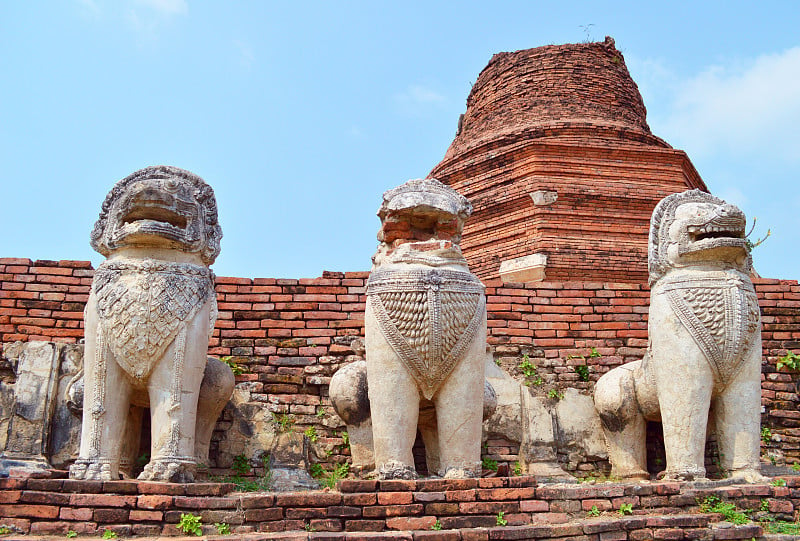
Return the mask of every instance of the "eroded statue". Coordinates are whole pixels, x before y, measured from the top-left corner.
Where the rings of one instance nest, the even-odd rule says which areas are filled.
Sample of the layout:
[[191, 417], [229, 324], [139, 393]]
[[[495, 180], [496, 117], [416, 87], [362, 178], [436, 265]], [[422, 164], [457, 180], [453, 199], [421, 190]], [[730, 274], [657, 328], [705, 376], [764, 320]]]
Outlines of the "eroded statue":
[[745, 234], [745, 217], [741, 210], [705, 192], [693, 190], [668, 196], [657, 205], [652, 216], [649, 237], [649, 267], [651, 291], [648, 326], [649, 346], [644, 359], [613, 369], [598, 381], [595, 390], [595, 406], [601, 418], [613, 467], [612, 474], [624, 478], [649, 478], [646, 467], [645, 434], [647, 420], [661, 420], [663, 427], [666, 456], [665, 478], [681, 480], [705, 478], [704, 454], [709, 416], [713, 417], [722, 469], [732, 477], [751, 482], [759, 481], [760, 400], [761, 396], [760, 376], [761, 354], [760, 313], [754, 286], [750, 280], [751, 260]]
[[412, 478], [416, 476], [412, 452], [418, 425], [421, 400], [431, 401], [435, 409], [438, 450], [439, 474], [450, 479], [480, 475], [480, 449], [484, 392], [484, 361], [486, 337], [486, 313], [484, 287], [468, 268], [459, 246], [464, 222], [473, 209], [465, 198], [436, 179], [414, 179], [384, 194], [380, 210], [381, 228], [378, 234], [379, 245], [368, 282], [365, 321], [365, 338], [368, 390], [371, 414], [375, 463], [381, 478]]
[[[151, 457], [139, 479], [179, 482], [193, 482], [199, 456], [206, 456], [214, 421], [232, 392], [230, 370], [207, 358], [207, 345], [217, 314], [213, 272], [209, 268], [219, 253], [221, 234], [213, 190], [199, 176], [167, 165], [144, 168], [118, 182], [107, 196], [90, 239], [93, 248], [108, 258], [96, 270], [85, 312], [85, 350], [82, 428], [79, 458], [70, 469], [71, 478], [112, 480], [119, 478], [121, 448], [127, 436], [130, 405], [150, 406], [151, 418]], [[197, 405], [205, 375], [206, 379], [202, 404]]]

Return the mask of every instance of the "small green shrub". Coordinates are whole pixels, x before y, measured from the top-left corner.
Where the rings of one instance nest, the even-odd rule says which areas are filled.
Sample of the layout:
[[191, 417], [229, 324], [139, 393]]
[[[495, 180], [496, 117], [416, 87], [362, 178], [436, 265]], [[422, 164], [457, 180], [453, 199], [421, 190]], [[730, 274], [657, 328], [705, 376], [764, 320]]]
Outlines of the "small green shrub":
[[800, 356], [789, 350], [786, 355], [779, 358], [776, 364], [777, 370], [780, 370], [785, 367], [790, 370], [800, 370]]
[[11, 528], [5, 525], [0, 525], [0, 535], [6, 535], [11, 533]]
[[519, 365], [519, 369], [525, 379], [524, 383], [527, 387], [531, 384], [539, 386], [543, 383], [541, 376], [538, 375], [536, 367], [530, 360], [527, 354], [525, 354], [522, 361]]
[[310, 426], [304, 431], [304, 435], [308, 437], [311, 442], [317, 442], [318, 438], [315, 427], [311, 426]]
[[514, 476], [518, 476], [522, 475], [522, 467], [519, 461], [514, 462], [513, 471], [512, 469], [513, 473]]
[[718, 513], [723, 515], [727, 521], [736, 524], [745, 524], [751, 521], [744, 513], [737, 511], [735, 503], [723, 501], [718, 497], [714, 495], [710, 495], [704, 499], [700, 506], [700, 511], [707, 513]]
[[498, 469], [498, 465], [497, 461], [489, 457], [482, 457], [482, 465], [483, 469], [485, 469], [496, 472]]
[[70, 538], [76, 538], [78, 533], [73, 530], [68, 530], [68, 531], [65, 536], [65, 537]]
[[787, 486], [787, 482], [785, 479], [779, 478], [775, 478], [769, 483], [773, 486], [778, 487], [783, 487]]
[[600, 511], [596, 505], [593, 505], [591, 509], [587, 512], [587, 516], [593, 517], [597, 517], [600, 516]]
[[283, 433], [293, 431], [293, 426], [295, 421], [288, 414], [284, 414], [278, 415], [274, 413], [272, 415], [274, 423], [279, 432]]
[[578, 365], [573, 367], [573, 370], [578, 374], [580, 381], [587, 382], [590, 380], [589, 374], [589, 367], [586, 365]]
[[791, 469], [795, 472], [800, 472], [800, 463], [795, 462], [795, 463], [792, 464]]
[[234, 361], [232, 356], [224, 356], [219, 359], [230, 367], [234, 375], [240, 375], [246, 373], [246, 369]]
[[249, 461], [245, 455], [239, 454], [234, 457], [231, 469], [239, 476], [245, 475], [251, 471]]
[[115, 539], [119, 536], [113, 531], [109, 529], [104, 529], [102, 536], [101, 534], [102, 539]]
[[439, 519], [438, 518], [432, 526], [431, 525], [431, 530], [437, 531], [442, 530], [442, 525]]
[[231, 528], [229, 524], [222, 522], [224, 523], [214, 523], [214, 526], [219, 534], [222, 535], [231, 535]]
[[760, 511], [765, 512], [769, 511], [769, 501], [766, 499], [761, 499], [760, 504]]
[[766, 533], [775, 534], [781, 534], [796, 535], [800, 534], [800, 524], [783, 521], [774, 521], [770, 522], [761, 522], [760, 524]]
[[550, 389], [547, 394], [547, 397], [551, 399], [560, 400], [564, 398], [564, 394], [558, 390], [554, 388], [555, 389]]
[[176, 527], [185, 534], [189, 535], [200, 536], [202, 535], [201, 519], [202, 518], [191, 513], [186, 513], [188, 514], [181, 513], [180, 519]]
[[338, 481], [345, 478], [349, 472], [349, 463], [338, 464], [331, 471], [325, 470], [321, 464], [315, 463], [309, 467], [309, 473], [324, 486], [333, 489]]
[[618, 512], [620, 516], [623, 516], [628, 515], [633, 513], [633, 505], [630, 503], [621, 503], [620, 507]]
[[499, 526], [505, 526], [509, 523], [508, 522], [504, 517], [504, 513], [503, 511], [499, 511], [496, 516], [496, 525]]
[[772, 437], [772, 433], [770, 428], [766, 427], [762, 427], [761, 432], [761, 439], [764, 444], [767, 445], [771, 442]]

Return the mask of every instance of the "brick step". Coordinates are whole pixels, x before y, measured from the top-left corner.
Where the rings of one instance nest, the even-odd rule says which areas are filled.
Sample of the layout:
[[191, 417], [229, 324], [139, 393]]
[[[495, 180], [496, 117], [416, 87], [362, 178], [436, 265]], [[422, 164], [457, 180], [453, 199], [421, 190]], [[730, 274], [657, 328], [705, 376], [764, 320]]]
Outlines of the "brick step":
[[[748, 539], [762, 535], [758, 525], [716, 527], [722, 516], [699, 512], [699, 503], [710, 496], [735, 502], [740, 509], [759, 509], [766, 506], [775, 514], [790, 518], [800, 506], [800, 477], [786, 477], [786, 487], [768, 484], [736, 485], [726, 482], [684, 483], [679, 482], [570, 484], [539, 484], [530, 476], [454, 480], [430, 479], [411, 481], [340, 480], [336, 490], [286, 493], [237, 493], [231, 483], [169, 484], [128, 480], [112, 482], [14, 478], [0, 479], [0, 524], [29, 535], [65, 535], [71, 530], [83, 535], [97, 535], [109, 528], [121, 536], [174, 536], [182, 534], [176, 527], [183, 513], [202, 517], [204, 535], [215, 535], [214, 523], [226, 523], [240, 539], [286, 539], [290, 532], [300, 532], [298, 539], [570, 539], [574, 541], [629, 539]], [[618, 515], [624, 505], [632, 515]], [[599, 517], [589, 517], [589, 512], [601, 513]]]

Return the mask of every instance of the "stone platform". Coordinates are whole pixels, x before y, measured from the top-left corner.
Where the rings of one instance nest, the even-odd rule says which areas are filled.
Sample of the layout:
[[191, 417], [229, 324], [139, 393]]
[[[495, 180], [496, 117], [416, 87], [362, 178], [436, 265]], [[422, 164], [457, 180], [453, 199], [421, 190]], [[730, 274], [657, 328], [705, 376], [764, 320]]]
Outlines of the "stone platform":
[[[132, 481], [78, 481], [66, 479], [0, 478], [0, 524], [11, 529], [10, 539], [52, 536], [62, 539], [71, 530], [80, 536], [99, 535], [109, 528], [120, 537], [181, 536], [176, 527], [182, 513], [201, 516], [204, 535], [214, 539], [332, 539], [480, 540], [511, 539], [547, 539], [579, 541], [670, 539], [756, 539], [787, 540], [795, 536], [765, 535], [757, 524], [735, 525], [723, 521], [722, 515], [699, 512], [699, 502], [712, 495], [735, 503], [739, 509], [769, 509], [772, 516], [791, 521], [800, 505], [800, 477], [786, 477], [786, 486], [729, 484], [724, 481], [700, 483], [655, 482], [648, 483], [538, 484], [532, 476], [456, 480], [381, 481], [341, 480], [336, 490], [287, 493], [235, 493], [235, 485], [227, 483], [172, 484]], [[219, 536], [213, 523], [228, 523], [234, 535]], [[594, 506], [601, 516], [588, 516]], [[620, 515], [623, 505], [632, 513]]]

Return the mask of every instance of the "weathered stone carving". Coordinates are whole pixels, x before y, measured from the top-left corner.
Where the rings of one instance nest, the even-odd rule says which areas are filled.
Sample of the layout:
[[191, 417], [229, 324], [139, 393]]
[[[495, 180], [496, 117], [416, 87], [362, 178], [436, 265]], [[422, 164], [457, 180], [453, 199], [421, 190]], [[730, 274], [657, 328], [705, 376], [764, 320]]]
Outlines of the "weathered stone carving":
[[691, 480], [705, 477], [704, 451], [710, 410], [714, 420], [722, 468], [733, 477], [752, 482], [759, 480], [760, 380], [761, 341], [759, 308], [755, 291], [749, 276], [751, 261], [745, 237], [745, 216], [738, 208], [699, 190], [670, 195], [658, 204], [652, 216], [649, 241], [649, 262], [651, 293], [648, 328], [650, 345], [643, 360], [618, 367], [602, 377], [595, 387], [595, 405], [602, 419], [614, 475], [629, 478], [648, 478], [645, 457], [645, 420], [662, 420], [667, 464], [665, 476], [671, 479]]
[[[138, 478], [189, 483], [193, 480], [198, 456], [207, 455], [207, 440], [204, 449], [197, 448], [198, 399], [207, 364], [207, 345], [217, 314], [213, 275], [208, 267], [219, 253], [221, 234], [213, 190], [194, 174], [174, 167], [160, 166], [144, 168], [119, 182], [107, 196], [90, 239], [93, 247], [108, 258], [96, 271], [85, 313], [86, 347], [83, 420], [80, 456], [69, 472], [74, 479], [118, 479], [120, 456], [129, 408], [135, 395], [145, 390], [151, 411], [151, 460]], [[221, 410], [231, 391], [221, 402]]]
[[31, 341], [5, 344], [3, 354], [14, 365], [15, 379], [14, 385], [0, 382], [0, 396], [5, 398], [0, 419], [0, 477], [7, 476], [13, 467], [31, 472], [64, 467], [74, 459], [80, 434], [80, 424], [63, 399], [71, 379], [81, 362], [83, 346], [76, 344]]
[[382, 478], [410, 478], [416, 475], [412, 454], [422, 399], [432, 401], [436, 411], [439, 448], [440, 473], [446, 477], [474, 476], [480, 474], [480, 447], [484, 381], [483, 361], [486, 337], [486, 311], [483, 285], [469, 270], [458, 246], [464, 222], [473, 209], [466, 199], [434, 179], [418, 179], [386, 192], [378, 214], [383, 224], [377, 236], [380, 244], [373, 260], [373, 269], [367, 284], [367, 303], [365, 317], [367, 373], [376, 465]]
[[[374, 446], [367, 378], [367, 362], [362, 360], [353, 362], [340, 368], [331, 379], [329, 391], [332, 404], [336, 412], [346, 422], [352, 463], [351, 470], [356, 474], [369, 475], [375, 468]], [[422, 398], [419, 405], [418, 429], [424, 445], [427, 471], [435, 473], [440, 471], [440, 463], [437, 418], [435, 406], [432, 401]], [[482, 399], [484, 422], [490, 418], [498, 405], [498, 398], [492, 385], [487, 379], [484, 386], [484, 393]]]

